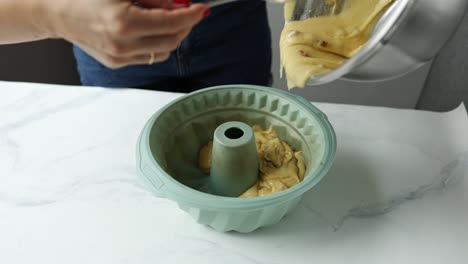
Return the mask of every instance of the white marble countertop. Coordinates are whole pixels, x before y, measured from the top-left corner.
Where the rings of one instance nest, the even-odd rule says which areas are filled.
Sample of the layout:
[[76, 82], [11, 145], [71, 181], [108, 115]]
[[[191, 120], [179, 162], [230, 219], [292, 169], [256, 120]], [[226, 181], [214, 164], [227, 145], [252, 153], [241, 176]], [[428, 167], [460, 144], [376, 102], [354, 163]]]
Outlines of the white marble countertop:
[[154, 197], [144, 189], [135, 174], [135, 142], [144, 122], [158, 109], [180, 95], [175, 94], [123, 89], [106, 89], [0, 82], [0, 263], [80, 263], [236, 263], [468, 263], [468, 118], [463, 106], [449, 113], [434, 113], [383, 108], [324, 104], [316, 104], [328, 115], [336, 130], [339, 143], [335, 165], [327, 177], [307, 194], [297, 209], [277, 225], [248, 234], [221, 233], [197, 224], [171, 201]]

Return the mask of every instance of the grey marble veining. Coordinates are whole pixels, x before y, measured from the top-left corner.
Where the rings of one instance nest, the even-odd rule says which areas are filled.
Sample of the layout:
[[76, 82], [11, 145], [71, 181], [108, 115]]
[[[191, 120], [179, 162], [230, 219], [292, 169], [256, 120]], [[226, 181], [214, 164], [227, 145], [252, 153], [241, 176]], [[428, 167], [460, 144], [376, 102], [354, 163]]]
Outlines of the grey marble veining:
[[446, 189], [458, 184], [466, 178], [468, 169], [468, 153], [464, 153], [456, 160], [443, 167], [439, 175], [429, 183], [420, 186], [412, 190], [396, 195], [386, 202], [381, 203], [357, 206], [348, 210], [347, 214], [340, 218], [336, 224], [334, 225], [335, 231], [339, 230], [348, 219], [353, 218], [370, 218], [379, 216], [390, 212], [397, 209], [402, 204], [419, 199], [423, 199], [424, 197], [432, 192], [437, 192], [446, 191]]

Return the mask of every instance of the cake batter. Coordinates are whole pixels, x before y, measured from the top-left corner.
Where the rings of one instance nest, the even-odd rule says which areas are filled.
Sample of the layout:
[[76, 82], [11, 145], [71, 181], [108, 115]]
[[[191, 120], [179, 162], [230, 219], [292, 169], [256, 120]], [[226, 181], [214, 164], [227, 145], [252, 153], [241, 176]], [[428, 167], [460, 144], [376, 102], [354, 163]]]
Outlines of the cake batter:
[[[288, 144], [280, 139], [272, 127], [267, 130], [263, 130], [259, 125], [253, 127], [259, 164], [259, 180], [249, 189], [240, 196], [242, 198], [259, 197], [279, 192], [292, 187], [300, 182], [304, 179], [305, 171], [304, 157], [302, 152], [293, 150]], [[211, 162], [211, 156], [213, 144], [211, 142], [201, 148], [199, 155], [199, 166], [202, 171], [209, 173]]]
[[[344, 4], [340, 13], [336, 15], [315, 17], [300, 21], [291, 21], [286, 24], [281, 34], [280, 42], [281, 75], [284, 69], [285, 69], [289, 89], [297, 87], [303, 88], [311, 77], [318, 75], [324, 74], [337, 68], [356, 53], [368, 40], [371, 32], [378, 18], [394, 0], [344, 0]], [[294, 8], [295, 2], [285, 3], [285, 18], [287, 22], [290, 19]], [[335, 2], [337, 0], [329, 0]]]

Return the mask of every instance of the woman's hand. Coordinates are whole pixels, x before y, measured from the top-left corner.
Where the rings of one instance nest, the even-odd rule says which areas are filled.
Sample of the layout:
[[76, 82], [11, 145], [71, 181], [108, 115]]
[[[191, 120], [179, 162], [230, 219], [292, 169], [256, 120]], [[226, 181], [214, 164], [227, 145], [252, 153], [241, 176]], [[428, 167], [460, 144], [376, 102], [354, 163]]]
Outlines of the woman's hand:
[[164, 0], [142, 0], [143, 5], [150, 8], [139, 8], [129, 0], [37, 0], [45, 3], [41, 8], [43, 16], [35, 19], [41, 34], [55, 38], [63, 38], [77, 45], [106, 66], [114, 69], [129, 65], [140, 64], [146, 64], [150, 62], [160, 62], [166, 60], [169, 56], [171, 51], [175, 50], [183, 39], [189, 34], [193, 27], [203, 19], [204, 14], [208, 7], [202, 4], [194, 4], [188, 7], [176, 8], [171, 8], [171, 3]]

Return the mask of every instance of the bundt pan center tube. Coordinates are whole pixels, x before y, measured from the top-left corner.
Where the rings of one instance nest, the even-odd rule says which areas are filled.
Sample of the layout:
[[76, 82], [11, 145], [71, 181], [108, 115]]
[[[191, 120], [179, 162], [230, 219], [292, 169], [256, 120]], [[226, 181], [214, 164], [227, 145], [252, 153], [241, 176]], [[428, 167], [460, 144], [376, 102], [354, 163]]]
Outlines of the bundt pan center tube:
[[210, 183], [213, 194], [231, 197], [238, 197], [256, 183], [258, 176], [258, 168], [259, 170], [254, 134], [252, 128], [243, 122], [226, 122], [218, 127], [214, 133], [213, 147], [210, 177]]

